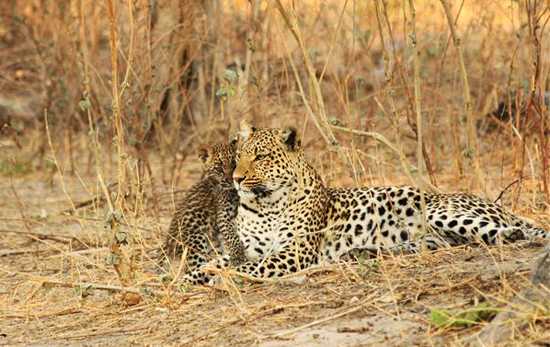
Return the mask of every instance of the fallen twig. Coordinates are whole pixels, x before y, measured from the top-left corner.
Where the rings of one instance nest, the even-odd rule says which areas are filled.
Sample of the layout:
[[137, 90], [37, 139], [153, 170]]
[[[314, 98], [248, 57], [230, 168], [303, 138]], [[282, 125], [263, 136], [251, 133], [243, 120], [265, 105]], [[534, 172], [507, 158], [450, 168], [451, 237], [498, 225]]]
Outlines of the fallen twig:
[[513, 181], [508, 185], [500, 192], [498, 196], [493, 202], [496, 203], [501, 199], [504, 194], [509, 189], [514, 185], [519, 182], [521, 182], [522, 177], [520, 177], [520, 178]]
[[77, 242], [84, 245], [84, 246], [88, 246], [81, 241], [71, 236], [57, 236], [40, 233], [39, 232], [25, 231], [14, 230], [0, 229], [0, 233], [8, 233], [21, 234], [26, 236], [30, 236], [34, 240], [38, 239], [43, 240], [49, 240], [62, 243], [66, 243]]
[[[59, 213], [62, 214], [70, 214], [74, 213], [77, 209], [83, 208], [91, 205], [95, 203], [99, 204], [100, 203], [106, 201], [106, 198], [103, 193], [98, 194], [92, 198], [81, 202], [75, 203], [73, 207], [64, 210]], [[111, 193], [111, 189], [117, 186], [119, 184], [116, 182], [108, 184], [107, 186], [107, 190]]]
[[[67, 308], [56, 312], [49, 312], [34, 314], [31, 316], [34, 318], [43, 318], [55, 316], [60, 316], [78, 313], [82, 312], [83, 311], [77, 308]], [[30, 315], [26, 314], [9, 314], [3, 317], [6, 317], [4, 318], [17, 319], [28, 319]]]
[[50, 249], [38, 249], [40, 250], [34, 249], [17, 249], [15, 250], [0, 250], [0, 257], [12, 256], [26, 254], [33, 254], [45, 252], [49, 251], [53, 251]]
[[295, 328], [286, 330], [281, 332], [270, 335], [274, 337], [279, 337], [295, 333], [304, 329], [320, 324], [324, 323], [331, 320], [336, 319], [363, 309], [365, 304], [370, 301], [371, 301], [374, 295], [369, 296], [353, 307], [328, 317], [327, 317], [305, 324]]
[[248, 317], [244, 318], [241, 317], [235, 318], [224, 324], [218, 327], [213, 329], [202, 335], [188, 340], [182, 343], [182, 345], [188, 345], [197, 342], [206, 338], [211, 335], [227, 328], [239, 322], [246, 323], [254, 319], [255, 320], [262, 318], [266, 316], [276, 314], [288, 308], [299, 308], [313, 305], [320, 304], [320, 302], [308, 302], [306, 303], [293, 304], [285, 305], [281, 305], [274, 307], [268, 308], [262, 311], [255, 314], [250, 314]]
[[141, 295], [139, 288], [130, 287], [126, 287], [96, 283], [88, 282], [66, 282], [47, 279], [43, 279], [39, 281], [41, 281], [43, 285], [47, 285], [68, 288], [83, 288], [99, 290], [103, 290], [113, 292], [122, 292], [133, 293]]

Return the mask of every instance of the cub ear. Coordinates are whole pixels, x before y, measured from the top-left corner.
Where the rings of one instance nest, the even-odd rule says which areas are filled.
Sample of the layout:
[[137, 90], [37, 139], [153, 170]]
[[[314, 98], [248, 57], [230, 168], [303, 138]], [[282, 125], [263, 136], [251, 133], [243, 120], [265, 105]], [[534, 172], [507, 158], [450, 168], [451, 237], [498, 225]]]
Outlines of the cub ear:
[[198, 152], [198, 156], [200, 159], [202, 163], [206, 163], [209, 157], [209, 148], [207, 145], [203, 145], [199, 147]]
[[239, 138], [239, 134], [234, 134], [236, 135], [231, 136], [229, 140], [229, 143], [230, 147], [235, 148], [237, 148], [236, 147], [238, 143]]
[[282, 130], [281, 137], [284, 144], [291, 150], [295, 150], [299, 147], [301, 142], [300, 141], [297, 137], [297, 133], [296, 129], [292, 127], [289, 127]]
[[243, 140], [247, 140], [252, 134], [255, 130], [251, 123], [246, 120], [243, 119], [240, 123], [240, 129], [239, 134], [242, 139]]

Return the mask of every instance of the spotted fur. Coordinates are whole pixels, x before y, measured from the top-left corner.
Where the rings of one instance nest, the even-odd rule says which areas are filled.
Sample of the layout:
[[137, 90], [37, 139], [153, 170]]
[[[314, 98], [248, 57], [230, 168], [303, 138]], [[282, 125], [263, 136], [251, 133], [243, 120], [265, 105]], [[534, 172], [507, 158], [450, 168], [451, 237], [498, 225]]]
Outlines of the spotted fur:
[[237, 154], [237, 166], [232, 176], [240, 199], [236, 221], [238, 234], [244, 245], [248, 261], [238, 266], [236, 270], [256, 277], [276, 277], [291, 273], [325, 261], [335, 261], [352, 251], [358, 249], [416, 252], [423, 248], [434, 249], [445, 246], [482, 242], [488, 244], [538, 237], [550, 238], [549, 232], [531, 225], [495, 204], [469, 194], [434, 194], [421, 191], [413, 187], [327, 188], [314, 168], [306, 162], [295, 130], [291, 129], [256, 129], [245, 123], [241, 127], [241, 141]]
[[243, 246], [235, 230], [234, 219], [236, 215], [239, 198], [233, 185], [231, 176], [235, 166], [235, 141], [228, 144], [220, 144], [200, 149], [199, 156], [204, 165], [203, 174], [199, 182], [192, 186], [180, 202], [172, 219], [164, 246], [165, 253], [171, 258], [181, 255], [184, 248], [187, 248], [187, 265], [190, 272], [205, 264], [213, 258], [218, 238], [222, 236], [224, 249], [227, 249], [228, 257], [231, 264], [236, 265], [246, 260]]

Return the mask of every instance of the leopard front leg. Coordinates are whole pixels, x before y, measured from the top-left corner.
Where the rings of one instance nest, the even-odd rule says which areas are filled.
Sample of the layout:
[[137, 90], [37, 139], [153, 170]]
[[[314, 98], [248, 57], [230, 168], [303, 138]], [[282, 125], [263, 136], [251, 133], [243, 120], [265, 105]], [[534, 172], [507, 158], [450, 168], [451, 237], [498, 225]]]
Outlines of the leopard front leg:
[[224, 246], [227, 250], [228, 255], [230, 264], [235, 266], [244, 263], [247, 259], [245, 252], [245, 249], [239, 237], [237, 232], [236, 227], [234, 220], [228, 220], [225, 222], [219, 223], [218, 226], [223, 236], [224, 242]]
[[228, 253], [231, 265], [235, 266], [244, 263], [247, 259], [245, 253], [245, 249], [238, 235], [235, 219], [238, 207], [238, 196], [236, 192], [228, 188], [224, 188], [225, 190], [220, 195], [217, 205], [216, 224], [224, 239], [224, 248], [226, 248]]
[[244, 247], [236, 231], [236, 227], [233, 225], [223, 228], [225, 229], [230, 228], [234, 230], [227, 232], [226, 230], [224, 238], [228, 245], [229, 260], [231, 265], [236, 266], [241, 264], [247, 261], [247, 257], [246, 256]]
[[209, 272], [205, 271], [205, 267], [213, 267], [219, 270], [228, 267], [230, 264], [230, 257], [227, 255], [223, 255], [212, 260], [205, 265], [198, 269], [196, 269], [185, 274], [182, 279], [184, 283], [195, 285], [199, 285], [212, 284], [215, 279], [215, 275]]
[[281, 277], [310, 267], [317, 264], [319, 260], [319, 255], [317, 249], [311, 245], [307, 247], [303, 242], [292, 242], [279, 252], [268, 256], [258, 261], [248, 261], [236, 267], [236, 271], [242, 273], [259, 278]]
[[[241, 273], [257, 278], [266, 278], [281, 277], [311, 266], [314, 263], [305, 259], [297, 257], [295, 252], [287, 252], [283, 251], [258, 261], [248, 261], [236, 266], [235, 271]], [[201, 285], [214, 282], [214, 275], [205, 271], [203, 266], [203, 268], [192, 271], [184, 276], [184, 282], [195, 285]], [[230, 264], [227, 257], [226, 265]], [[215, 267], [221, 268], [220, 264]]]
[[[269, 256], [258, 261], [247, 261], [235, 267], [236, 272], [241, 273], [258, 278], [266, 278], [281, 277], [307, 268], [316, 264], [319, 258], [316, 252], [310, 247], [298, 251], [294, 242], [277, 253]], [[201, 285], [211, 283], [215, 280], [215, 275], [206, 272], [202, 266], [201, 268], [190, 272], [184, 276], [184, 282], [195, 285]], [[213, 265], [219, 269], [228, 266], [230, 262], [229, 257], [226, 255], [219, 258], [215, 261], [210, 262], [209, 265]], [[305, 245], [302, 242], [301, 246]]]

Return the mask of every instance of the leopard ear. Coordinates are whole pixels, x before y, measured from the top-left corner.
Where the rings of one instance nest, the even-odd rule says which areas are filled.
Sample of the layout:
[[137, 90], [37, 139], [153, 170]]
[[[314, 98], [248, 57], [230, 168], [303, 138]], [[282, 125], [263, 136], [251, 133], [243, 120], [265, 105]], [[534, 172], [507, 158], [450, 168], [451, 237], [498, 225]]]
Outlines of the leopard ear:
[[251, 123], [246, 120], [243, 119], [240, 123], [240, 129], [239, 134], [242, 140], [247, 140], [252, 134], [256, 129], [253, 127]]
[[292, 127], [288, 127], [288, 128], [283, 129], [281, 134], [281, 138], [284, 144], [291, 150], [295, 150], [299, 147], [301, 143], [299, 139], [297, 137], [297, 133], [296, 129]]
[[202, 163], [206, 163], [209, 157], [209, 148], [207, 145], [203, 145], [199, 147], [198, 152], [198, 156]]

